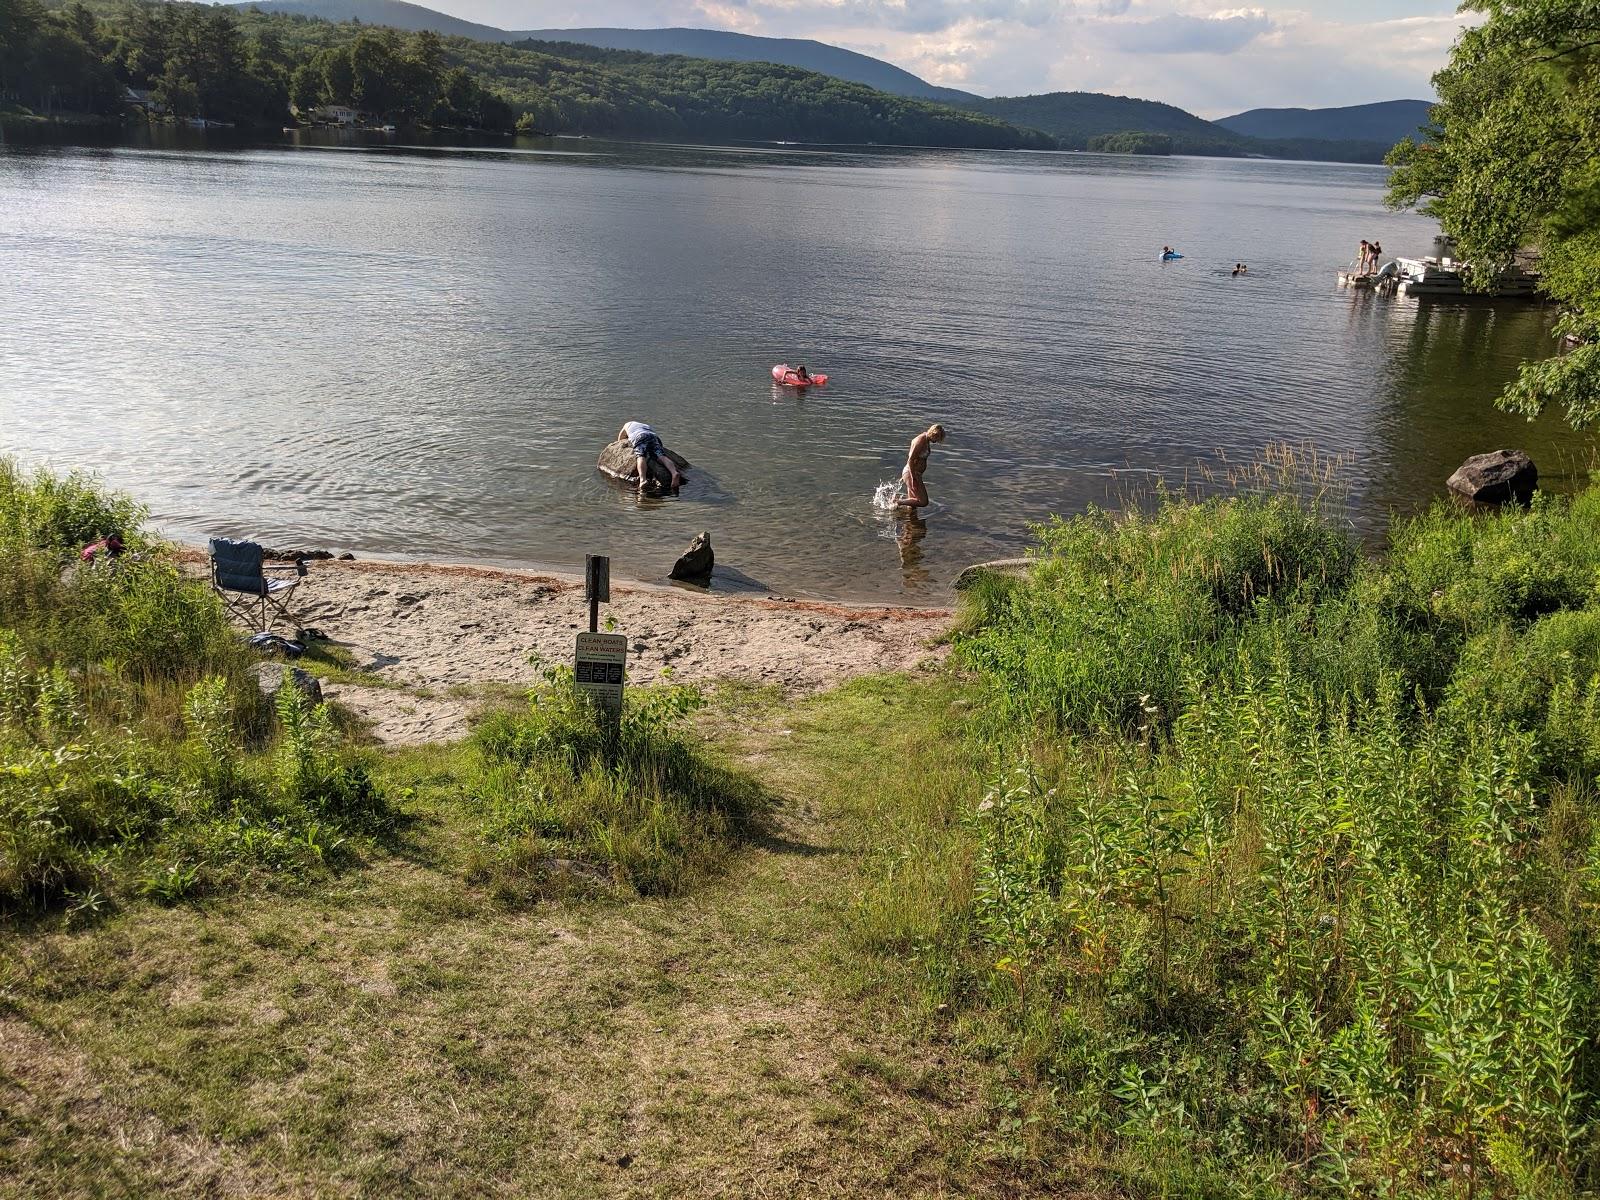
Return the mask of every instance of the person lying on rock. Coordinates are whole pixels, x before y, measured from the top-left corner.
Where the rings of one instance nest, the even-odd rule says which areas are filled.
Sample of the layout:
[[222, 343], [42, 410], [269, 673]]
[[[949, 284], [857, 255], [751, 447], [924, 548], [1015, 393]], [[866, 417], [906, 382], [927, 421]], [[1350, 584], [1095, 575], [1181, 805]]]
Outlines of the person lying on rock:
[[616, 440], [628, 443], [635, 457], [639, 494], [644, 496], [649, 480], [649, 463], [653, 459], [662, 463], [670, 473], [672, 490], [676, 492], [681, 485], [682, 476], [673, 460], [665, 451], [664, 444], [649, 424], [631, 420], [622, 426]]

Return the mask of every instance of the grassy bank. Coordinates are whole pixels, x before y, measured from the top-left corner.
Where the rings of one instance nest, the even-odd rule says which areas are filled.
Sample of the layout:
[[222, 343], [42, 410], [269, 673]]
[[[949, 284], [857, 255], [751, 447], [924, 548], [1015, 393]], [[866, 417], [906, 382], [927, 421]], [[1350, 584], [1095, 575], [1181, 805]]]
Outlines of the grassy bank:
[[1028, 583], [994, 582], [976, 596], [957, 650], [981, 696], [967, 732], [993, 753], [988, 781], [957, 810], [916, 813], [860, 914], [863, 944], [912, 963], [923, 1011], [950, 1014], [964, 1045], [1010, 1068], [1031, 1158], [1076, 1158], [1137, 1195], [1568, 1195], [1593, 1184], [1597, 1013], [1593, 992], [1600, 851], [1594, 780], [1600, 739], [1600, 490], [1567, 502], [1542, 499], [1530, 510], [1469, 517], [1446, 507], [1396, 526], [1386, 554], [1368, 562], [1314, 504], [1284, 495], [1162, 505], [1155, 513], [1093, 514], [1042, 530], [1037, 572]]
[[[1600, 490], [1489, 516], [1443, 508], [1396, 525], [1382, 555], [1365, 555], [1314, 499], [1281, 491], [1082, 517], [1040, 530], [1035, 572], [971, 592], [948, 666], [913, 676], [865, 679], [805, 701], [749, 689], [645, 689], [613, 740], [556, 671], [458, 745], [370, 755], [316, 736], [312, 784], [288, 788], [300, 726], [327, 722], [312, 709], [266, 711], [203, 591], [165, 574], [159, 549], [126, 578], [62, 565], [67, 548], [139, 515], [78, 482], [11, 475], [7, 524], [8, 696], [1, 862], [38, 826], [87, 877], [13, 893], [0, 979], [0, 1190], [252, 1195], [271, 1191], [587, 1195], [1578, 1196], [1596, 1185], [1596, 920], [1600, 906]], [[216, 828], [292, 830], [312, 820], [351, 849], [289, 865], [238, 856]], [[202, 863], [211, 886], [168, 896], [139, 883], [168, 862]], [[350, 806], [328, 779], [359, 771], [370, 807]], [[108, 898], [91, 921], [77, 911], [86, 885]]]
[[[208, 586], [181, 571], [170, 548], [143, 535], [143, 510], [83, 477], [28, 473], [0, 459], [0, 915], [92, 919], [115, 905], [147, 899], [170, 903], [237, 887], [311, 880], [355, 863], [398, 829], [404, 792], [379, 783], [377, 755], [351, 747], [334, 713], [292, 685], [267, 703], [252, 671], [256, 659]], [[497, 714], [455, 766], [463, 801], [481, 827], [481, 852], [467, 872], [509, 902], [571, 890], [670, 893], [707, 870], [745, 833], [761, 802], [760, 792], [712, 761], [682, 727], [700, 697], [685, 687], [636, 691], [616, 738], [603, 732], [566, 675], [553, 671], [523, 711]], [[122, 556], [81, 562], [79, 548], [114, 532], [127, 541]], [[335, 661], [314, 653], [308, 666]]]

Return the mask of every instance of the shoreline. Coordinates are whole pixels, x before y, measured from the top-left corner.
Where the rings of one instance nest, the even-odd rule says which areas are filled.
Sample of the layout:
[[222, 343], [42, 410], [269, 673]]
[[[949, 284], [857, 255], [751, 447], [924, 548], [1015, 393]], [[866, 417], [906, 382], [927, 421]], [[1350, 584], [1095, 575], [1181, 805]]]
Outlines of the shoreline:
[[[589, 628], [581, 578], [562, 573], [466, 564], [333, 559], [311, 561], [290, 605], [298, 626], [317, 630], [342, 665], [327, 671], [323, 694], [355, 713], [380, 745], [408, 745], [455, 740], [466, 735], [475, 711], [532, 686], [542, 666], [570, 664], [576, 634]], [[629, 638], [628, 679], [643, 684], [670, 680], [706, 686], [729, 681], [748, 686], [775, 686], [792, 695], [818, 691], [859, 675], [908, 670], [947, 653], [937, 642], [949, 628], [954, 609], [842, 603], [737, 593], [719, 593], [639, 581], [616, 581], [600, 616]], [[204, 550], [180, 544], [179, 559], [202, 577], [208, 560]]]

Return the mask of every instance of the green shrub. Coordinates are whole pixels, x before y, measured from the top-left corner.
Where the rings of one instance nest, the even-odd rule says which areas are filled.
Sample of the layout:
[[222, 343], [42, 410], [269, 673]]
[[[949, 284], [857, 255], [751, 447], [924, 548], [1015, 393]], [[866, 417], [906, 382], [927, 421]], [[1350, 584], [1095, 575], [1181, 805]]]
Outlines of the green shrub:
[[[102, 491], [84, 476], [22, 475], [10, 462], [0, 462], [0, 742], [0, 910], [34, 910], [66, 902], [74, 913], [102, 911], [110, 894], [142, 895], [169, 904], [261, 871], [294, 874], [320, 868], [354, 832], [373, 834], [392, 828], [395, 813], [364, 759], [343, 749], [326, 709], [310, 705], [294, 687], [280, 691], [280, 746], [272, 757], [251, 752], [269, 738], [270, 717], [248, 668], [251, 656], [205, 583], [185, 576], [161, 548], [140, 539], [137, 506]], [[76, 546], [112, 529], [145, 552], [87, 566], [77, 563]]]
[[[1471, 515], [1445, 506], [1395, 526], [1387, 555], [1364, 563], [1314, 505], [1277, 497], [1165, 503], [1152, 514], [1092, 515], [1041, 530], [1038, 567], [1026, 583], [982, 593], [968, 608], [957, 651], [988, 699], [975, 731], [1018, 768], [972, 796], [964, 823], [932, 842], [931, 858], [955, 865], [942, 916], [910, 940], [881, 945], [917, 957], [929, 1008], [954, 1007], [962, 1035], [1007, 1061], [1045, 1128], [1110, 1144], [1120, 1171], [1151, 1194], [1431, 1194], [1574, 1195], [1600, 1178], [1593, 1131], [1600, 1113], [1600, 1014], [1594, 987], [1600, 931], [1600, 487], [1569, 501], [1542, 496], [1530, 509]], [[900, 926], [887, 885], [866, 892], [869, 928]]]
[[566, 670], [550, 670], [522, 713], [497, 713], [481, 723], [474, 736], [484, 764], [471, 793], [483, 809], [483, 846], [471, 874], [503, 899], [521, 901], [598, 886], [606, 879], [641, 894], [674, 894], [715, 866], [747, 831], [761, 804], [759, 788], [715, 761], [684, 729], [688, 716], [704, 702], [696, 690], [678, 685], [631, 689], [617, 730], [612, 731]]
[[1167, 496], [1152, 515], [1133, 510], [1117, 516], [1098, 511], [1040, 528], [1037, 566], [1027, 581], [984, 594], [986, 625], [957, 639], [962, 659], [990, 678], [1002, 720], [1062, 729], [1135, 728], [1149, 721], [1149, 707], [1169, 715], [1190, 670], [1219, 668], [1235, 650], [1242, 625], [1342, 594], [1356, 573], [1357, 557], [1352, 541], [1323, 517], [1314, 503], [1283, 495], [1234, 497], [1191, 504]]
[[61, 553], [72, 553], [102, 537], [116, 532], [131, 546], [137, 546], [146, 510], [124, 495], [105, 491], [91, 476], [77, 472], [60, 477], [42, 468], [26, 474], [14, 459], [0, 457], [0, 546]]
[[1594, 599], [1600, 574], [1600, 493], [1593, 489], [1572, 502], [1540, 493], [1528, 510], [1512, 508], [1492, 513], [1465, 515], [1441, 504], [1422, 517], [1398, 523], [1391, 537], [1390, 571], [1416, 602], [1425, 605], [1442, 619], [1459, 624], [1467, 634], [1481, 633], [1503, 621], [1526, 622], [1560, 609], [1580, 607]]

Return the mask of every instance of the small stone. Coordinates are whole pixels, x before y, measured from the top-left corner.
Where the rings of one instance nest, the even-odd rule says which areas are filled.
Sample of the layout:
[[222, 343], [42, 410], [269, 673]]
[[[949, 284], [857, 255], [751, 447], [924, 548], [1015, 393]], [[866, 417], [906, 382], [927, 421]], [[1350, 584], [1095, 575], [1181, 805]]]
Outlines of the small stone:
[[709, 580], [714, 567], [715, 557], [708, 532], [702, 531], [693, 541], [685, 552], [677, 560], [669, 573], [669, 578], [691, 582], [704, 582]]
[[345, 552], [338, 556], [339, 561], [355, 561], [356, 557], [352, 552]]
[[1514, 501], [1524, 505], [1530, 502], [1538, 481], [1538, 470], [1526, 451], [1502, 449], [1468, 458], [1446, 483], [1450, 489], [1472, 501], [1487, 504], [1502, 504]]

